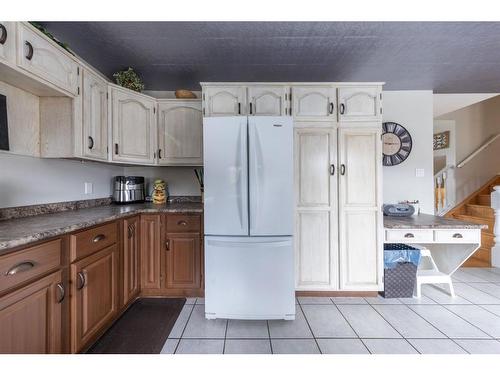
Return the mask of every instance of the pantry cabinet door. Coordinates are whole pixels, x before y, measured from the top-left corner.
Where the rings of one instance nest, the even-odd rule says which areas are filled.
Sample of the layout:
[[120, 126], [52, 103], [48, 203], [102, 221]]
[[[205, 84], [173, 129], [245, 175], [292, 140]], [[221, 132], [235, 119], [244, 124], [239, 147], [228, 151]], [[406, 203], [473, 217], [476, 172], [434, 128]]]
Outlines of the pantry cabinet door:
[[254, 116], [283, 116], [288, 115], [288, 96], [289, 86], [248, 86], [248, 114]]
[[296, 86], [292, 86], [292, 102], [293, 100], [292, 111], [295, 120], [310, 121], [331, 121], [335, 120], [336, 101], [336, 96], [334, 87], [326, 85], [313, 85], [307, 86], [298, 85]]
[[338, 106], [339, 120], [340, 122], [361, 121], [375, 121], [381, 118], [382, 113], [381, 100], [382, 98], [380, 86], [369, 86], [365, 87], [338, 87]]
[[340, 287], [344, 290], [378, 290], [382, 287], [383, 257], [382, 244], [381, 177], [382, 166], [381, 155], [381, 129], [377, 127], [365, 128], [345, 128], [339, 129], [339, 204], [340, 272]]
[[112, 160], [114, 161], [145, 164], [154, 164], [156, 157], [156, 101], [143, 95], [113, 87], [111, 90], [112, 110], [112, 127], [113, 139]]
[[201, 100], [172, 100], [159, 103], [159, 114], [158, 135], [159, 145], [158, 156], [159, 164], [164, 165], [203, 165], [203, 120], [201, 104]]
[[67, 53], [29, 26], [23, 23], [18, 23], [18, 29], [17, 60], [17, 65], [31, 73], [66, 91], [75, 96], [78, 95], [78, 82], [79, 66]]
[[203, 95], [202, 93], [203, 100], [204, 116], [208, 117], [233, 116], [246, 115], [246, 102], [245, 87], [241, 86], [208, 86], [203, 88]]
[[0, 354], [62, 354], [62, 304], [65, 297], [61, 270], [4, 296], [0, 298]]
[[82, 148], [84, 157], [100, 160], [108, 160], [108, 121], [107, 86], [107, 82], [88, 70], [83, 70], [83, 109], [82, 113], [83, 129], [83, 143]]
[[294, 173], [296, 198], [295, 235], [296, 283], [297, 290], [338, 290], [338, 248], [337, 225], [337, 188], [336, 165], [336, 130], [315, 128], [311, 129], [297, 128], [295, 132], [295, 145], [294, 149], [295, 167]]
[[15, 39], [16, 33], [15, 35], [16, 26], [15, 22], [10, 22], [0, 21], [0, 61], [15, 63], [16, 37]]

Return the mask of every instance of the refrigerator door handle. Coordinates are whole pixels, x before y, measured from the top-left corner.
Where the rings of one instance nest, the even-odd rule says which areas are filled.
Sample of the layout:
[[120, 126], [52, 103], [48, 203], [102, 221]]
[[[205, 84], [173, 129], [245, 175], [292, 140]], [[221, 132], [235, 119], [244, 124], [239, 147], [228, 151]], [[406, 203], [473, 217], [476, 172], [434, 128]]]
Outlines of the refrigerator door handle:
[[240, 126], [239, 133], [239, 148], [240, 152], [237, 156], [236, 165], [239, 170], [237, 181], [237, 189], [239, 193], [239, 198], [237, 194], [237, 198], [238, 214], [241, 228], [244, 229], [245, 225], [243, 218], [244, 203], [245, 195], [245, 184], [243, 182], [246, 172], [243, 166], [243, 160], [245, 160], [246, 152], [245, 132], [242, 131]]
[[290, 240], [279, 241], [259, 242], [242, 242], [232, 241], [210, 240], [206, 240], [208, 246], [213, 246], [227, 248], [227, 247], [234, 248], [247, 248], [250, 246], [257, 246], [260, 248], [273, 248], [287, 246], [292, 245]]
[[254, 181], [253, 186], [255, 190], [255, 199], [251, 200], [252, 206], [250, 209], [250, 217], [251, 215], [250, 226], [251, 230], [256, 228], [259, 216], [260, 208], [260, 203], [261, 197], [260, 190], [261, 184], [265, 184], [265, 179], [262, 178], [264, 165], [263, 161], [263, 157], [262, 146], [257, 126], [253, 126], [251, 127], [253, 135], [250, 140], [251, 141], [253, 140], [255, 144], [249, 146], [254, 148], [253, 157], [254, 155], [253, 165], [254, 163]]

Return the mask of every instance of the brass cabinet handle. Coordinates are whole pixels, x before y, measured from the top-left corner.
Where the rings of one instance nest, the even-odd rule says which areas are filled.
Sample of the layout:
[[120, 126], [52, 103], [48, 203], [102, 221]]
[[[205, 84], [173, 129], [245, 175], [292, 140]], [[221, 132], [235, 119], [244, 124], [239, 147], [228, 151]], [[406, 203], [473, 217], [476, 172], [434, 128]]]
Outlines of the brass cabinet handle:
[[162, 157], [161, 152], [162, 154], [162, 150], [160, 149], [158, 149], [158, 159], [161, 159]]
[[183, 220], [181, 220], [177, 222], [177, 225], [183, 226], [187, 226], [187, 222]]
[[59, 283], [56, 285], [59, 291], [59, 297], [57, 301], [58, 303], [62, 303], [65, 297], [65, 289], [63, 284], [61, 283]]
[[79, 290], [83, 289], [83, 288], [86, 284], [86, 277], [84, 273], [79, 271], [77, 275], [79, 279], [79, 284], [77, 285], [77, 289]]
[[334, 110], [334, 106], [333, 102], [330, 102], [329, 107], [329, 114], [333, 114]]
[[115, 149], [115, 154], [118, 155], [119, 151], [119, 147], [118, 143], [115, 143], [114, 147]]
[[456, 233], [451, 237], [459, 239], [463, 238], [463, 235], [460, 233]]
[[100, 234], [96, 236], [95, 236], [92, 241], [95, 243], [100, 242], [98, 241], [104, 240], [106, 236], [104, 234]]
[[412, 233], [407, 233], [403, 236], [406, 238], [414, 238], [414, 234]]
[[170, 249], [170, 241], [168, 238], [166, 241], [166, 250], [169, 251]]
[[135, 224], [130, 224], [128, 227], [128, 237], [129, 239], [132, 238], [135, 233]]
[[92, 136], [89, 136], [88, 139], [88, 147], [89, 149], [93, 149], [94, 145], [94, 141]]
[[8, 276], [12, 276], [17, 274], [23, 272], [27, 271], [31, 269], [35, 266], [35, 262], [31, 261], [25, 261], [15, 265], [8, 270], [5, 275]]
[[340, 106], [340, 113], [342, 116], [345, 112], [345, 104], [341, 103]]
[[2, 24], [0, 24], [0, 32], [1, 30], [0, 43], [2, 45], [4, 45], [7, 40], [7, 36], [8, 36], [6, 27]]
[[28, 48], [28, 52], [26, 56], [25, 56], [27, 60], [32, 60], [34, 52], [33, 46], [32, 45], [29, 41], [25, 41], [25, 44]]

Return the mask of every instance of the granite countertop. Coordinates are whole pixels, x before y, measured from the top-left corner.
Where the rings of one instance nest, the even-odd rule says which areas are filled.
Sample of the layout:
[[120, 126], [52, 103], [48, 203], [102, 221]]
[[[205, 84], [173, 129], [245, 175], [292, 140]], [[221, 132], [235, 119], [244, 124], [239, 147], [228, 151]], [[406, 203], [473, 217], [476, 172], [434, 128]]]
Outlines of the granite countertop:
[[389, 229], [486, 229], [487, 225], [480, 224], [437, 216], [425, 214], [420, 214], [415, 216], [405, 217], [396, 217], [384, 216], [384, 228]]
[[109, 205], [33, 216], [0, 221], [0, 254], [4, 251], [19, 246], [86, 228], [99, 224], [130, 216], [141, 213], [203, 213], [203, 204], [191, 202], [180, 202], [178, 203], [169, 203], [159, 206], [151, 203], [122, 205], [117, 205], [113, 204]]

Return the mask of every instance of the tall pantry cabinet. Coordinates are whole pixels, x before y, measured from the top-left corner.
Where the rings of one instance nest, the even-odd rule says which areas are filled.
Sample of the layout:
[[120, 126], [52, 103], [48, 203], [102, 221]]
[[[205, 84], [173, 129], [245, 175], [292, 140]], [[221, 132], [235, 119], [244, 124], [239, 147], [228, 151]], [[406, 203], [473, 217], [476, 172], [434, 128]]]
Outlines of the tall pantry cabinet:
[[331, 85], [293, 85], [292, 90], [293, 111], [295, 132], [295, 158], [296, 226], [295, 237], [296, 259], [296, 289], [304, 291], [333, 291], [337, 290], [354, 291], [374, 291], [382, 289], [382, 269], [381, 162], [381, 85], [358, 87], [354, 86], [338, 87]]

